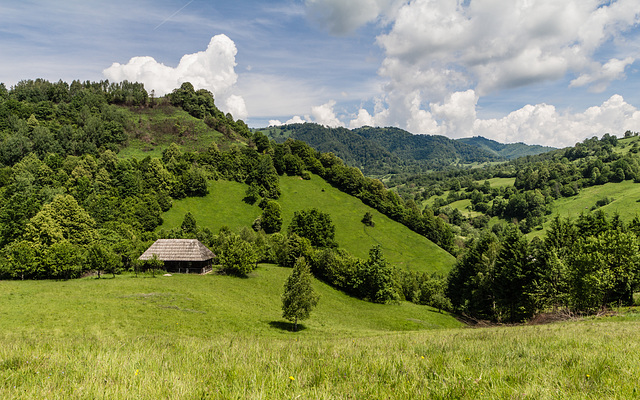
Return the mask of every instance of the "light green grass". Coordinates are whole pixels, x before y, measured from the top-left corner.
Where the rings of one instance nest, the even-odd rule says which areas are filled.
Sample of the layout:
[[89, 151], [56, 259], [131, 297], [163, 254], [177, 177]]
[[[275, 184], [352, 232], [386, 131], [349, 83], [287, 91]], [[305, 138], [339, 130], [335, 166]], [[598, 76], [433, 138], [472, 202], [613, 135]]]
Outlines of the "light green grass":
[[[171, 277], [126, 275], [102, 279], [88, 278], [63, 282], [47, 281], [20, 282], [16, 281], [0, 282], [2, 319], [3, 325], [15, 333], [62, 332], [69, 334], [87, 334], [94, 330], [108, 332], [117, 337], [148, 335], [178, 336], [196, 332], [203, 336], [209, 337], [231, 332], [246, 332], [269, 336], [281, 336], [287, 332], [275, 326], [285, 322], [281, 317], [281, 296], [285, 279], [291, 273], [291, 269], [264, 264], [244, 279], [230, 276], [175, 274]], [[431, 308], [410, 303], [383, 305], [366, 302], [350, 297], [318, 281], [313, 283], [321, 297], [321, 301], [309, 320], [304, 322], [306, 328], [299, 336], [338, 335], [361, 336], [388, 331], [428, 329], [461, 326], [453, 317], [435, 312]]]
[[464, 216], [468, 218], [472, 218], [483, 215], [482, 213], [475, 211], [471, 210], [471, 204], [472, 204], [470, 199], [463, 199], [449, 204], [448, 206], [454, 209], [458, 209], [462, 214]]
[[180, 226], [186, 213], [190, 212], [195, 216], [197, 224], [202, 227], [206, 227], [217, 233], [222, 226], [227, 226], [233, 230], [243, 227], [250, 227], [255, 219], [263, 212], [257, 205], [250, 205], [243, 201], [247, 187], [245, 184], [231, 181], [220, 180], [208, 182], [209, 194], [205, 197], [193, 197], [174, 201], [171, 209], [162, 215], [164, 222], [160, 229], [171, 229]]
[[594, 206], [597, 201], [607, 197], [613, 200], [612, 202], [599, 208], [611, 216], [616, 213], [624, 220], [628, 221], [637, 215], [640, 210], [640, 184], [629, 180], [618, 183], [609, 183], [602, 185], [583, 188], [577, 196], [559, 199], [555, 201], [553, 211], [560, 215], [575, 218], [583, 211], [587, 212]]
[[[329, 213], [336, 227], [336, 239], [340, 247], [361, 258], [367, 258], [369, 249], [378, 244], [382, 246], [384, 255], [391, 264], [415, 271], [447, 273], [455, 262], [455, 258], [427, 239], [364, 204], [358, 199], [341, 192], [330, 185], [320, 177], [313, 175], [311, 180], [303, 180], [297, 177], [282, 176], [280, 180], [282, 195], [278, 201], [283, 209], [283, 231], [286, 231], [295, 211], [309, 209], [314, 207], [325, 213]], [[236, 182], [218, 181], [210, 183], [210, 195], [200, 198], [191, 198], [174, 201], [172, 209], [163, 215], [164, 223], [161, 227], [167, 229], [179, 226], [188, 210], [194, 215], [199, 226], [207, 227], [217, 232], [221, 226], [226, 225], [233, 229], [251, 225], [262, 212], [257, 205], [251, 206], [242, 201], [247, 186]], [[367, 227], [360, 221], [367, 210], [373, 214], [374, 227]]]
[[552, 214], [548, 216], [544, 226], [545, 230], [535, 231], [527, 235], [531, 238], [535, 236], [542, 236], [552, 221], [555, 215], [565, 218], [575, 219], [582, 213], [589, 213], [597, 201], [607, 197], [614, 200], [605, 206], [599, 208], [610, 216], [618, 214], [622, 220], [628, 222], [632, 220], [636, 215], [640, 215], [640, 184], [634, 182], [629, 180], [618, 183], [609, 183], [602, 185], [594, 186], [581, 189], [578, 195], [570, 197], [561, 198], [556, 200], [552, 203]]
[[[83, 279], [71, 281], [0, 282], [0, 399], [277, 399], [515, 399], [629, 399], [638, 397], [640, 361], [639, 315], [631, 310], [627, 316], [562, 323], [557, 325], [463, 329], [451, 318], [411, 304], [375, 305], [352, 299], [316, 281], [314, 285], [321, 295], [319, 306], [298, 334], [289, 331], [280, 323], [279, 298], [282, 285], [290, 270], [263, 265], [248, 279], [217, 276], [186, 276], [133, 278], [130, 274], [113, 279]], [[452, 328], [429, 330], [432, 326]]]
[[[380, 244], [388, 261], [397, 266], [416, 271], [447, 273], [455, 262], [455, 258], [427, 239], [362, 203], [359, 199], [344, 194], [330, 185], [320, 177], [313, 175], [311, 180], [302, 180], [296, 177], [281, 177], [280, 182], [283, 194], [279, 200], [282, 206], [285, 229], [291, 221], [294, 212], [313, 207], [330, 214], [336, 227], [336, 239], [339, 245], [358, 257], [366, 258], [370, 249], [376, 245]], [[367, 227], [360, 221], [367, 211], [373, 214], [374, 227]]]
[[[513, 186], [515, 182], [515, 178], [505, 178], [498, 177], [494, 178], [488, 179], [492, 188], [499, 188], [504, 187]], [[477, 181], [477, 183], [482, 184], [485, 182], [483, 181]]]

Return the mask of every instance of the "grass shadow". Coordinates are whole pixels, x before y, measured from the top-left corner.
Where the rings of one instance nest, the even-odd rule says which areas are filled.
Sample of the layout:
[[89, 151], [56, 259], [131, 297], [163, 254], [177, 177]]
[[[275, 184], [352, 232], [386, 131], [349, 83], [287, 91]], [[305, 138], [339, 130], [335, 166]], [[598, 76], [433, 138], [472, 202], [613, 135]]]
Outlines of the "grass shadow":
[[[272, 328], [275, 328], [284, 331], [294, 332], [294, 324], [290, 322], [280, 321], [272, 321], [268, 323]], [[302, 324], [298, 323], [296, 332], [298, 332], [308, 329]]]

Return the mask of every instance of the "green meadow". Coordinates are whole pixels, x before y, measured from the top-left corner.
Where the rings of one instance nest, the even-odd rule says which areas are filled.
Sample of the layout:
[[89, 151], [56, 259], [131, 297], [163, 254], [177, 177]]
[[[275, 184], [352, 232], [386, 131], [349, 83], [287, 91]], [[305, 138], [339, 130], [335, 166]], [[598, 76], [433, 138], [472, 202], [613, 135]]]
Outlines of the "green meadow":
[[565, 217], [576, 218], [583, 212], [588, 212], [595, 206], [597, 201], [606, 198], [613, 200], [608, 204], [599, 208], [610, 215], [618, 214], [623, 220], [628, 221], [634, 218], [640, 212], [640, 184], [635, 183], [631, 180], [627, 180], [619, 183], [607, 183], [603, 185], [589, 187], [581, 189], [577, 196], [561, 198], [553, 202], [552, 213]]
[[623, 315], [546, 325], [469, 329], [448, 315], [407, 303], [378, 305], [355, 300], [317, 281], [314, 285], [321, 296], [319, 306], [296, 334], [280, 316], [280, 296], [283, 283], [290, 270], [263, 264], [246, 279], [213, 275], [199, 276], [175, 275], [171, 277], [125, 274], [114, 279], [93, 277], [70, 281], [0, 281], [0, 399], [296, 399], [400, 399], [419, 398], [442, 399], [637, 399], [640, 386], [640, 350], [639, 313], [630, 309]]
[[[367, 258], [369, 250], [376, 245], [381, 245], [385, 256], [390, 263], [399, 267], [417, 271], [447, 273], [455, 262], [455, 258], [427, 239], [364, 204], [358, 199], [341, 192], [316, 175], [312, 175], [312, 179], [308, 180], [286, 176], [280, 177], [282, 196], [278, 199], [283, 211], [283, 231], [285, 231], [293, 216], [294, 212], [315, 207], [324, 212], [329, 213], [336, 228], [336, 239], [340, 247], [361, 258]], [[200, 198], [191, 198], [175, 201], [171, 209], [163, 215], [164, 223], [160, 228], [168, 229], [179, 226], [188, 210], [194, 215], [199, 226], [211, 228], [216, 233], [224, 224], [235, 230], [250, 225], [262, 212], [257, 205], [250, 206], [242, 201], [247, 186], [236, 182], [222, 181], [212, 181], [209, 186], [210, 192], [208, 196]], [[360, 221], [367, 211], [373, 214], [374, 227], [367, 227]]]

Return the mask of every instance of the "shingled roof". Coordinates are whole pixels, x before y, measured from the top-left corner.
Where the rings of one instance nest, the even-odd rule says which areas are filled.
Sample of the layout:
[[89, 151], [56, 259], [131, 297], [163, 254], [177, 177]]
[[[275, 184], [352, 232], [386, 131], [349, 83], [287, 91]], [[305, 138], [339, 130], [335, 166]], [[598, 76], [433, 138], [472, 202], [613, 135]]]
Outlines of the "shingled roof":
[[139, 258], [139, 260], [150, 260], [155, 253], [161, 261], [206, 261], [216, 257], [214, 253], [196, 239], [157, 239]]

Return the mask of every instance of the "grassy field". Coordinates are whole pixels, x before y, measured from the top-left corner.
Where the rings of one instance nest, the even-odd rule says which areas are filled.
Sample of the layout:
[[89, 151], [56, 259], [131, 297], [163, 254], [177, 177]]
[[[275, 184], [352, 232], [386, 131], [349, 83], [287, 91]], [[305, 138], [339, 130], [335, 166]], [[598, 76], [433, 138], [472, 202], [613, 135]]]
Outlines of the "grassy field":
[[292, 333], [280, 317], [279, 296], [289, 270], [264, 265], [247, 279], [218, 276], [135, 277], [126, 275], [111, 279], [88, 278], [63, 282], [46, 281], [0, 282], [0, 399], [276, 399], [287, 398], [340, 399], [400, 399], [419, 398], [442, 399], [637, 399], [640, 386], [640, 349], [639, 314], [632, 310], [621, 316], [550, 325], [464, 329], [455, 319], [412, 304], [376, 305], [354, 300], [318, 282], [314, 283], [322, 298], [316, 310], [300, 332]]
[[[503, 178], [498, 177], [494, 178], [488, 179], [492, 188], [497, 188], [504, 187], [513, 186], [515, 182], [515, 178]], [[483, 181], [478, 181], [479, 184], [483, 184], [485, 182]]]
[[225, 225], [234, 230], [244, 227], [250, 227], [253, 222], [263, 211], [256, 205], [250, 205], [243, 201], [247, 187], [245, 184], [231, 181], [217, 180], [219, 181], [209, 181], [209, 195], [205, 197], [193, 197], [180, 200], [174, 200], [172, 208], [162, 215], [164, 222], [160, 228], [170, 229], [180, 226], [186, 213], [190, 211], [194, 215], [199, 226], [206, 227], [217, 233], [221, 227]]
[[566, 217], [576, 218], [583, 212], [587, 212], [595, 205], [597, 201], [607, 197], [614, 201], [600, 208], [610, 215], [617, 213], [626, 221], [633, 219], [640, 212], [640, 185], [630, 180], [617, 183], [609, 183], [602, 185], [583, 188], [577, 196], [562, 198], [554, 201], [552, 212], [561, 216]]
[[226, 148], [239, 140], [245, 141], [241, 138], [225, 138], [223, 134], [207, 126], [203, 120], [192, 117], [184, 110], [164, 104], [168, 100], [162, 99], [156, 107], [139, 110], [135, 112], [129, 111], [130, 120], [135, 122], [128, 127], [129, 139], [126, 147], [121, 150], [119, 154], [120, 158], [129, 158], [133, 157], [141, 159], [147, 156], [154, 157], [161, 157], [162, 151], [174, 142], [186, 151], [206, 150], [212, 143], [216, 143], [222, 148]]
[[[383, 252], [388, 261], [397, 266], [418, 271], [447, 273], [454, 264], [455, 258], [428, 240], [364, 204], [356, 198], [345, 194], [334, 188], [321, 178], [313, 174], [311, 180], [306, 181], [296, 177], [283, 176], [279, 179], [283, 195], [278, 201], [282, 205], [283, 215], [283, 231], [285, 231], [292, 218], [294, 212], [315, 207], [322, 211], [330, 214], [336, 227], [336, 239], [340, 246], [358, 257], [367, 258], [369, 249], [378, 244], [382, 246]], [[161, 228], [171, 228], [179, 226], [187, 211], [192, 211], [199, 226], [208, 227], [216, 233], [223, 224], [235, 229], [244, 226], [249, 226], [262, 211], [256, 206], [251, 206], [241, 201], [247, 186], [235, 182], [217, 181], [210, 183], [210, 194], [202, 198], [190, 198], [173, 202], [173, 208], [163, 215], [164, 223]], [[367, 227], [360, 221], [367, 210], [373, 214], [374, 227]]]

